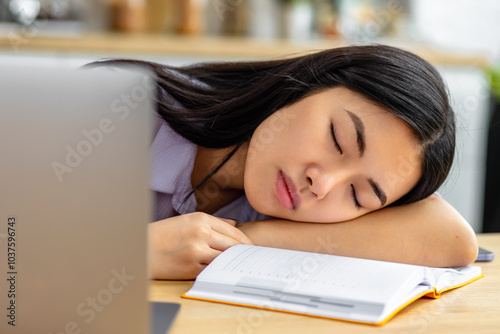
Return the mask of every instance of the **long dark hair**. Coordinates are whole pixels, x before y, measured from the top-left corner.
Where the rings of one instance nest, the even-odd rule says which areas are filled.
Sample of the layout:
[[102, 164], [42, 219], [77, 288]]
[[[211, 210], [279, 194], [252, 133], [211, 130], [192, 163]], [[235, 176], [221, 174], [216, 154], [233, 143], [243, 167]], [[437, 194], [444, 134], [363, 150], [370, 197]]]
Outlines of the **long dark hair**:
[[[158, 86], [157, 111], [174, 131], [199, 146], [210, 148], [235, 147], [225, 160], [206, 177], [203, 183], [218, 170], [245, 141], [249, 140], [259, 124], [277, 110], [291, 104], [312, 93], [338, 86], [342, 86], [357, 92], [388, 110], [408, 124], [413, 131], [422, 149], [423, 155], [421, 165], [422, 175], [416, 186], [392, 205], [408, 204], [425, 198], [434, 193], [447, 177], [453, 161], [455, 146], [455, 121], [443, 80], [437, 70], [426, 61], [411, 53], [397, 48], [381, 45], [366, 45], [341, 47], [293, 58], [264, 61], [205, 63], [182, 67], [173, 67], [151, 62], [132, 60], [112, 60], [92, 64], [119, 65], [133, 64], [147, 67], [156, 73]], [[183, 107], [175, 107], [163, 92], [170, 94]]]

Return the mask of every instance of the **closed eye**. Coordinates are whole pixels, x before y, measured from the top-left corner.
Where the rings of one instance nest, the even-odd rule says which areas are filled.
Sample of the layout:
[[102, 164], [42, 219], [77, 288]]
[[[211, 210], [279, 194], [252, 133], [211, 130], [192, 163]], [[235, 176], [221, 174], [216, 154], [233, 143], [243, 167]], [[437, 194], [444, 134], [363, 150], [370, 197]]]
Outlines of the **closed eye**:
[[339, 153], [341, 154], [343, 153], [341, 147], [340, 147], [336, 138], [333, 124], [330, 124], [330, 129], [332, 138], [336, 148]]
[[362, 206], [360, 204], [357, 199], [356, 192], [354, 187], [352, 183], [351, 185], [351, 192], [354, 204], [356, 208], [357, 209], [359, 210]]

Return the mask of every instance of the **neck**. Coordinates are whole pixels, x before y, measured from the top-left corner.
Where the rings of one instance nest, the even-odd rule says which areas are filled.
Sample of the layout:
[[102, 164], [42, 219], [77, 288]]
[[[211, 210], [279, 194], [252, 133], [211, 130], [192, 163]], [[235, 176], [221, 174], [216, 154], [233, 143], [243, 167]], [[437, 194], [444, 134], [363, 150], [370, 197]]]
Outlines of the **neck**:
[[[244, 169], [246, 158], [246, 151], [247, 143], [244, 146], [239, 148], [231, 158], [209, 179], [198, 188], [194, 193], [197, 201], [197, 210], [211, 214], [243, 195], [243, 181]], [[199, 185], [208, 174], [214, 170], [216, 166], [220, 163], [233, 148], [225, 149], [209, 149], [199, 147], [197, 152], [191, 179], [192, 187]]]
[[[248, 143], [244, 143], [233, 155], [209, 180], [209, 182], [214, 183], [219, 189], [228, 190], [232, 189], [243, 190], [244, 186], [243, 179], [245, 167], [245, 163], [247, 155]], [[211, 172], [215, 169], [215, 167], [235, 148], [234, 147], [219, 149], [211, 149], [200, 147], [198, 147], [192, 174], [191, 177], [191, 182], [193, 186], [197, 185]]]

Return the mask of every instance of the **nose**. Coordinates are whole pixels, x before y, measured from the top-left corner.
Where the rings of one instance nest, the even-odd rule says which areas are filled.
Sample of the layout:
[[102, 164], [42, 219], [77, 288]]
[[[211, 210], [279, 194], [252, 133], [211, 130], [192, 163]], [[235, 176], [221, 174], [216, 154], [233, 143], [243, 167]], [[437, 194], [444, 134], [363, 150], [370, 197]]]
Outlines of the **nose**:
[[337, 187], [342, 181], [342, 177], [340, 174], [334, 175], [332, 171], [326, 170], [318, 166], [314, 165], [307, 168], [305, 174], [308, 185], [308, 189], [319, 199], [323, 199], [326, 195]]

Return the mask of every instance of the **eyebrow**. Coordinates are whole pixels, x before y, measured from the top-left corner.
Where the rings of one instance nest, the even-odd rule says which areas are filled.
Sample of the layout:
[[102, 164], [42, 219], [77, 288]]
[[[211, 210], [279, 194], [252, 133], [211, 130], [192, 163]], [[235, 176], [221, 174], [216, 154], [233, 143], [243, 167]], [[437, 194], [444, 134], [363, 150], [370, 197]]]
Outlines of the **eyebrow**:
[[366, 144], [365, 133], [365, 128], [363, 123], [359, 117], [351, 111], [344, 109], [350, 117], [354, 125], [356, 133], [358, 150], [359, 154], [359, 157], [362, 157], [364, 153]]
[[[365, 128], [363, 123], [361, 119], [357, 115], [352, 112], [348, 110], [344, 109], [347, 113], [351, 119], [354, 125], [356, 133], [358, 150], [359, 154], [359, 157], [362, 157], [364, 153], [366, 145]], [[380, 200], [382, 206], [384, 206], [387, 200], [387, 196], [383, 190], [380, 187], [373, 179], [369, 178], [368, 181], [378, 199]]]
[[383, 207], [387, 200], [387, 197], [385, 193], [373, 179], [369, 178], [368, 181], [373, 190], [375, 194], [379, 199], [381, 203], [381, 207], [382, 205]]

